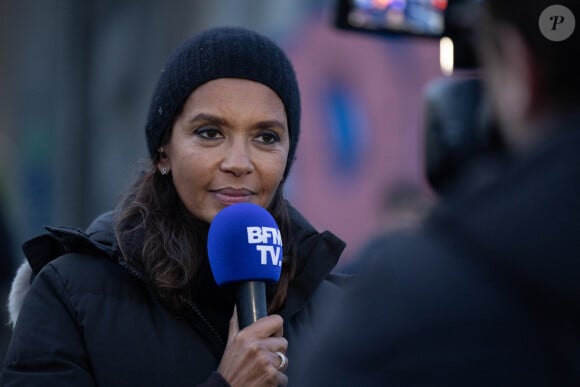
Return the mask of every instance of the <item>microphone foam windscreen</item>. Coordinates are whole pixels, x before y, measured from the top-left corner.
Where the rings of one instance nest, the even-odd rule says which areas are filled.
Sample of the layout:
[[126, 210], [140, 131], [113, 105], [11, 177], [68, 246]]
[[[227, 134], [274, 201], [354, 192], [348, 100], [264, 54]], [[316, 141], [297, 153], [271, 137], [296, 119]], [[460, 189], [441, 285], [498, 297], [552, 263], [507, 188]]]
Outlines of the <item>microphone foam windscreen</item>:
[[221, 285], [234, 282], [251, 281], [277, 282], [280, 277], [283, 253], [281, 236], [280, 231], [272, 215], [265, 209], [255, 204], [249, 203], [241, 203], [227, 206], [217, 214], [210, 225], [207, 245], [210, 266], [217, 284]]

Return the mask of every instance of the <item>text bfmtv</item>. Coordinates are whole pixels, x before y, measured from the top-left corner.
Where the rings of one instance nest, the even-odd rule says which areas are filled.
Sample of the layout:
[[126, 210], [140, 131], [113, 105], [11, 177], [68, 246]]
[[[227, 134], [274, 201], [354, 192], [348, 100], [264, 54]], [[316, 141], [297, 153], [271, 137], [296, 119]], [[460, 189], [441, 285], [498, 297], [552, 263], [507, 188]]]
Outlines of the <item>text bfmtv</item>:
[[256, 250], [260, 252], [261, 256], [260, 261], [261, 265], [268, 265], [268, 257], [269, 257], [273, 266], [281, 266], [282, 263], [281, 254], [282, 241], [280, 232], [277, 228], [271, 227], [266, 227], [254, 226], [246, 228], [247, 232], [248, 243], [256, 245]]

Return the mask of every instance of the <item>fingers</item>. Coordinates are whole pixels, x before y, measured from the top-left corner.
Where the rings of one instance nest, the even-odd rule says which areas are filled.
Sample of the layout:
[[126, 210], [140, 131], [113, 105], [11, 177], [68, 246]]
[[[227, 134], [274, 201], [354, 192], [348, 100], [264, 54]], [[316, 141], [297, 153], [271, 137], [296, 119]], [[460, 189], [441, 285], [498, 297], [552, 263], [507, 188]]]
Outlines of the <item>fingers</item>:
[[281, 372], [278, 372], [278, 381], [277, 385], [280, 386], [286, 386], [288, 383], [288, 379], [287, 375]]
[[283, 319], [278, 315], [271, 315], [260, 319], [251, 325], [240, 330], [235, 308], [229, 323], [229, 333], [226, 348], [219, 365], [218, 370], [231, 386], [284, 386], [288, 383], [288, 379], [284, 372], [288, 365], [288, 360], [285, 354], [288, 347], [288, 342], [283, 336]]
[[289, 361], [285, 354], [279, 351], [273, 353], [276, 358], [273, 365], [276, 369], [276, 374], [277, 386], [286, 386], [288, 383], [288, 378], [285, 372], [288, 366]]
[[250, 334], [261, 338], [272, 337], [283, 337], [283, 320], [281, 316], [274, 314], [259, 319], [254, 323], [247, 327], [242, 330], [247, 330]]
[[[281, 316], [274, 314], [259, 319], [254, 323], [242, 330], [248, 330], [249, 335], [261, 338], [272, 337], [283, 337], [283, 320]], [[229, 324], [228, 343], [240, 332], [237, 312], [237, 308], [235, 307], [231, 318]]]
[[[285, 355], [288, 347], [288, 341], [283, 335], [283, 319], [278, 315], [271, 315], [260, 319], [249, 326], [238, 332], [238, 340], [243, 341], [248, 340], [248, 345], [250, 340], [261, 349], [272, 355], [274, 367], [278, 369], [278, 367], [281, 363], [281, 357], [275, 353], [279, 353], [286, 359], [286, 364], [288, 360]], [[283, 363], [283, 370], [285, 370], [288, 365]], [[254, 341], [257, 337], [259, 341]]]
[[288, 342], [283, 336], [283, 319], [278, 315], [271, 315], [260, 319], [254, 323], [240, 331], [237, 316], [237, 309], [235, 308], [229, 323], [229, 332], [227, 342], [227, 346], [231, 346], [236, 341], [238, 345], [249, 349], [254, 347], [254, 350], [265, 350], [273, 353], [279, 351], [285, 354], [287, 350]]

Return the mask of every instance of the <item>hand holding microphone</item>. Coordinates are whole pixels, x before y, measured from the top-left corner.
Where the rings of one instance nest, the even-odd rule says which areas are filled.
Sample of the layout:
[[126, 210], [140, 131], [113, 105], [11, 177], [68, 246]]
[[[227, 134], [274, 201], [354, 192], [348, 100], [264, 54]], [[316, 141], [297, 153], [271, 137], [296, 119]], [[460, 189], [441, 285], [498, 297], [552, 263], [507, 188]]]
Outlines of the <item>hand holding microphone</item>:
[[288, 343], [283, 336], [283, 319], [277, 315], [267, 316], [267, 308], [265, 287], [266, 283], [277, 282], [280, 276], [283, 256], [280, 232], [275, 221], [268, 211], [257, 205], [248, 203], [242, 203], [227, 207], [218, 213], [210, 225], [208, 237], [208, 252], [210, 265], [217, 285], [233, 284], [236, 288], [236, 311], [231, 319], [227, 345], [218, 370], [231, 386], [274, 386], [287, 384], [287, 378], [284, 372], [288, 364], [288, 360], [285, 355]]

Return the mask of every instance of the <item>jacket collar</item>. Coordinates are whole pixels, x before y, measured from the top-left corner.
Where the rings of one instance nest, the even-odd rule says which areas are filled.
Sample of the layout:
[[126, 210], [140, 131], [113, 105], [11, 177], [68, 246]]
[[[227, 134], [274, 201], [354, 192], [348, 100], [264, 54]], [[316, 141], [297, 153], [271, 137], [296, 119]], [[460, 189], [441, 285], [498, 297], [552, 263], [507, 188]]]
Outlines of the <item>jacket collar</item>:
[[343, 241], [329, 231], [319, 232], [292, 206], [288, 204], [289, 213], [292, 224], [294, 237], [296, 242], [298, 259], [296, 276], [290, 284], [285, 303], [280, 313], [285, 318], [289, 318], [302, 308], [308, 301], [319, 286], [337, 265], [340, 256], [346, 245]]
[[[104, 257], [112, 260], [116, 259], [113, 226], [113, 210], [98, 216], [85, 231], [66, 227], [45, 227], [48, 232], [25, 242], [22, 247], [27, 259], [18, 272], [13, 283], [9, 298], [9, 304], [11, 323], [15, 323], [21, 305], [29, 287], [32, 279], [46, 264], [64, 254], [72, 252], [91, 254]], [[296, 241], [298, 259], [296, 276], [289, 286], [286, 302], [280, 314], [286, 318], [292, 316], [304, 306], [318, 287], [335, 267], [345, 246], [344, 242], [330, 232], [326, 231], [319, 233], [295, 208], [288, 204], [289, 211], [294, 237]]]

